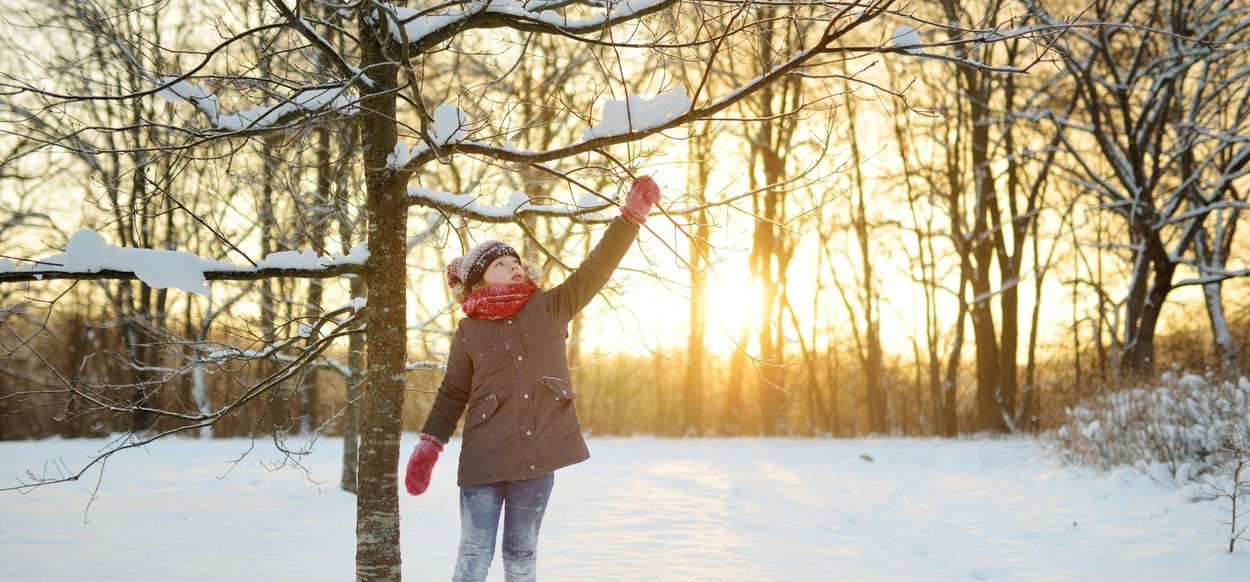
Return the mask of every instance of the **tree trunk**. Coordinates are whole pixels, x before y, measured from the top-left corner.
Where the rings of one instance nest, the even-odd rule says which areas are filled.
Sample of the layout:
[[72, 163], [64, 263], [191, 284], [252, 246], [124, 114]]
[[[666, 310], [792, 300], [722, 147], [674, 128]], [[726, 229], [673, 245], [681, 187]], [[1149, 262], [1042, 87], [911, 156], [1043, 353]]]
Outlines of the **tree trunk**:
[[847, 124], [853, 174], [853, 191], [858, 195], [851, 217], [860, 253], [861, 282], [858, 294], [864, 320], [864, 349], [861, 355], [868, 406], [869, 430], [874, 433], [885, 433], [889, 429], [887, 417], [886, 397], [882, 380], [882, 359], [878, 315], [879, 295], [875, 287], [863, 177], [861, 169], [862, 162], [858, 146], [855, 118], [855, 104], [847, 81], [843, 81], [846, 88], [845, 106], [847, 110]]
[[1154, 365], [1153, 342], [1156, 326], [1167, 296], [1171, 290], [1175, 264], [1168, 260], [1163, 244], [1155, 233], [1151, 233], [1141, 242], [1142, 248], [1134, 265], [1126, 310], [1124, 337], [1124, 350], [1121, 362], [1121, 371], [1133, 377], [1141, 377], [1151, 374]]
[[[331, 199], [333, 195], [331, 190], [332, 180], [330, 133], [329, 129], [320, 129], [316, 131], [318, 142], [316, 153], [316, 196], [306, 213], [307, 235], [312, 249], [319, 254], [325, 254], [325, 239]], [[318, 375], [315, 370], [304, 370], [300, 376], [298, 390], [300, 429], [301, 434], [310, 434], [319, 423], [316, 415], [318, 380]], [[305, 315], [312, 322], [321, 315], [324, 284], [320, 278], [310, 278], [307, 285], [307, 296], [305, 304]], [[308, 337], [307, 344], [315, 342], [316, 338]]]
[[1030, 316], [1030, 320], [1025, 377], [1025, 385], [1022, 397], [1022, 406], [1021, 417], [1025, 429], [1034, 433], [1040, 430], [1040, 389], [1036, 374], [1036, 349], [1042, 299], [1042, 285], [1046, 267], [1041, 266], [1039, 252], [1039, 238], [1036, 231], [1031, 240], [1031, 245], [1034, 269], [1036, 274], [1034, 278], [1034, 299]]
[[[941, 359], [939, 351], [939, 312], [936, 301], [938, 290], [933, 243], [934, 237], [929, 217], [923, 221], [918, 209], [919, 196], [910, 178], [914, 174], [911, 163], [910, 135], [903, 126], [904, 110], [901, 100], [894, 100], [893, 130], [906, 188], [910, 215], [914, 228], [919, 274], [918, 280], [924, 297], [925, 313], [925, 334], [926, 348], [924, 358], [928, 389], [931, 401], [929, 415], [933, 427], [929, 429], [942, 435], [946, 433], [941, 420], [944, 401], [941, 378]], [[916, 363], [918, 369], [922, 364], [922, 356], [917, 352]], [[896, 80], [893, 69], [889, 69], [891, 80]]]
[[722, 434], [740, 435], [748, 429], [750, 416], [743, 406], [743, 393], [745, 386], [743, 379], [745, 365], [749, 325], [744, 317], [738, 335], [738, 341], [730, 360], [729, 373], [725, 383], [727, 392], [725, 409], [721, 412], [720, 425]]
[[[764, 435], [778, 435], [782, 429], [781, 409], [783, 402], [779, 379], [781, 346], [774, 344], [774, 306], [776, 302], [776, 286], [779, 282], [774, 275], [774, 260], [779, 242], [776, 235], [777, 210], [779, 193], [770, 190], [763, 193], [763, 204], [761, 217], [755, 220], [756, 232], [754, 254], [760, 294], [759, 326], [757, 330], [759, 345], [759, 357], [757, 361], [760, 428]], [[765, 183], [772, 183], [783, 174], [778, 163], [769, 161], [769, 157], [776, 157], [770, 152], [764, 150]]]
[[[687, 434], [702, 435], [705, 430], [703, 414], [704, 369], [704, 348], [707, 269], [710, 249], [708, 216], [705, 211], [700, 211], [693, 216], [695, 227], [689, 238], [689, 259], [690, 295], [686, 373], [683, 387], [682, 418], [682, 431]], [[689, 137], [688, 146], [691, 168], [688, 190], [694, 194], [696, 204], [706, 203], [706, 190], [711, 169], [712, 138], [710, 123], [706, 123]]]
[[[277, 171], [275, 160], [278, 153], [278, 143], [274, 136], [265, 136], [262, 147], [263, 172], [257, 211], [260, 224], [260, 259], [277, 250], [276, 236], [278, 228], [274, 210], [274, 183]], [[275, 302], [277, 281], [266, 277], [259, 282], [260, 304], [260, 317], [259, 328], [262, 341], [267, 343], [276, 341], [277, 306]], [[290, 412], [285, 400], [283, 386], [268, 391], [266, 398], [271, 425], [274, 433], [287, 431]], [[277, 369], [270, 359], [263, 359], [253, 364], [257, 369], [256, 378], [265, 378]]]
[[939, 427], [943, 436], [952, 437], [958, 433], [957, 402], [957, 397], [958, 374], [961, 361], [961, 355], [965, 334], [965, 323], [968, 312], [968, 305], [964, 298], [967, 282], [962, 274], [958, 291], [959, 305], [955, 326], [954, 336], [942, 386], [942, 395], [939, 420]]
[[[365, 369], [365, 335], [353, 333], [348, 340], [348, 365], [351, 375], [345, 379], [345, 408], [342, 414], [344, 418], [341, 487], [345, 490], [355, 493], [357, 489], [357, 479], [359, 444], [359, 418], [361, 387], [367, 376]], [[336, 193], [333, 199], [342, 254], [348, 254], [352, 246], [353, 234], [356, 229], [356, 218], [344, 204], [349, 194], [350, 185], [344, 173], [337, 173]], [[342, 160], [351, 160], [358, 137], [357, 126], [353, 123], [338, 137]], [[366, 298], [367, 292], [363, 276], [353, 275], [349, 277], [350, 298]]]
[[358, 582], [387, 582], [401, 580], [401, 568], [397, 476], [406, 357], [406, 328], [405, 265], [408, 204], [405, 183], [386, 164], [397, 142], [396, 105], [397, 69], [378, 42], [389, 36], [368, 22], [370, 10], [362, 10], [359, 25], [364, 52], [361, 65], [375, 84], [361, 102], [361, 142], [367, 189], [366, 211], [370, 254], [365, 270], [369, 307], [367, 311], [367, 387], [363, 402], [357, 483], [357, 539], [356, 574]]
[[1203, 284], [1203, 293], [1214, 340], [1223, 370], [1231, 375], [1238, 375], [1237, 354], [1225, 315], [1222, 303], [1222, 282], [1217, 282]]
[[[1213, 339], [1223, 371], [1233, 376], [1240, 375], [1236, 348], [1226, 318], [1222, 302], [1222, 280], [1203, 283], [1203, 294]], [[1231, 234], [1235, 229], [1238, 212], [1233, 212], [1230, 222], [1226, 225], [1221, 222], [1221, 216], [1216, 216], [1216, 227], [1217, 235], [1214, 241], [1210, 241], [1205, 233], [1200, 233], [1195, 240], [1195, 249], [1198, 263], [1223, 271], [1226, 267], [1226, 258], [1231, 246]]]
[[[753, 272], [760, 298], [758, 339], [760, 352], [757, 361], [759, 426], [763, 434], [776, 435], [785, 431], [786, 418], [782, 409], [790, 398], [784, 383], [783, 302], [778, 300], [779, 289], [784, 289], [787, 263], [793, 246], [787, 242], [788, 234], [779, 226], [785, 219], [785, 193], [777, 188], [770, 188], [754, 198], [756, 216], [752, 250]], [[760, 124], [752, 149], [751, 162], [761, 162], [764, 185], [784, 182], [787, 170], [783, 152], [788, 151], [795, 129], [793, 120]], [[801, 98], [801, 84], [789, 77], [775, 85], [771, 84], [761, 89], [756, 100], [761, 118], [771, 118], [775, 112], [797, 109]], [[791, 28], [771, 28], [757, 40], [758, 57], [765, 68], [772, 67], [780, 47], [788, 48], [794, 45]], [[775, 7], [765, 7], [757, 11], [761, 19], [772, 19], [776, 14]]]
[[[366, 377], [364, 361], [365, 357], [365, 337], [361, 334], [353, 334], [349, 340], [348, 368], [352, 371], [353, 375], [345, 379], [345, 399], [342, 464], [341, 487], [345, 490], [355, 493], [357, 489], [359, 442], [359, 401], [361, 393], [360, 388]], [[352, 297], [365, 297], [366, 293], [364, 281], [361, 277], [356, 276], [351, 279], [350, 288]], [[344, 246], [351, 239], [344, 237]]]

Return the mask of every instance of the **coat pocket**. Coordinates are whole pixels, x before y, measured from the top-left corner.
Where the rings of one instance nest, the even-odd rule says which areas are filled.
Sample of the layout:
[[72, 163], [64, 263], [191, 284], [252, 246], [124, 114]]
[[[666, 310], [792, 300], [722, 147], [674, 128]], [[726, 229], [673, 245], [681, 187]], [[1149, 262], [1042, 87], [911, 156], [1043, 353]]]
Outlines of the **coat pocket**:
[[466, 430], [480, 424], [492, 416], [498, 405], [498, 399], [496, 394], [490, 394], [471, 407], [467, 415], [465, 428]]
[[542, 376], [542, 383], [554, 394], [556, 400], [572, 400], [576, 398], [575, 392], [570, 382], [561, 378], [549, 376]]

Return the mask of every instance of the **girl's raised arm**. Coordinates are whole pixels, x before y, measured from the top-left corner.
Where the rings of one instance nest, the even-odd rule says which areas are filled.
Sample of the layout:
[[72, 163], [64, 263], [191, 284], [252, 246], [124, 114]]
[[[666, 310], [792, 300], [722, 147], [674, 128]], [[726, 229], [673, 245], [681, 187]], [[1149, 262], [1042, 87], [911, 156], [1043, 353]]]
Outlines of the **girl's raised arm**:
[[634, 181], [621, 209], [621, 215], [611, 222], [603, 237], [578, 268], [563, 282], [548, 292], [547, 297], [549, 307], [557, 317], [564, 321], [571, 320], [598, 292], [606, 283], [633, 241], [651, 208], [660, 199], [660, 188], [650, 176], [644, 176]]

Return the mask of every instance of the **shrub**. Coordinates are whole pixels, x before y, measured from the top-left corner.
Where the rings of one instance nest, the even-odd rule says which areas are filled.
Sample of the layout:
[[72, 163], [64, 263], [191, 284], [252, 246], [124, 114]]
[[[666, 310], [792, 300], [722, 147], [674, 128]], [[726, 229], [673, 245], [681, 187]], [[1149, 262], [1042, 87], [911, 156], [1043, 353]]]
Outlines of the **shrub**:
[[1067, 409], [1067, 421], [1054, 434], [1055, 440], [1071, 459], [1107, 468], [1128, 465], [1147, 471], [1151, 465], [1162, 464], [1178, 483], [1187, 483], [1208, 475], [1225, 473], [1232, 459], [1225, 444], [1230, 438], [1244, 438], [1250, 434], [1250, 379], [1244, 378], [1218, 380], [1210, 374], [1204, 376], [1186, 372], [1175, 367], [1158, 378], [1157, 386], [1122, 390], [1102, 395], [1080, 406]]

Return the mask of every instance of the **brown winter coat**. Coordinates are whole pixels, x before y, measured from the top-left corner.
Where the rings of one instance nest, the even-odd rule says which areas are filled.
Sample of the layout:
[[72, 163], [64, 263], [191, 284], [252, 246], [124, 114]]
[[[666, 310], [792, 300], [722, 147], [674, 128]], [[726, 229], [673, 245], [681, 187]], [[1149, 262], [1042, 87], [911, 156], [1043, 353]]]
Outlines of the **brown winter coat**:
[[422, 431], [447, 442], [467, 406], [458, 473], [458, 486], [533, 478], [590, 458], [575, 410], [576, 391], [571, 384], [566, 349], [568, 323], [606, 283], [639, 232], [639, 226], [618, 216], [583, 263], [563, 282], [549, 290], [537, 290], [514, 317], [497, 320], [461, 319], [454, 335], [444, 378]]

